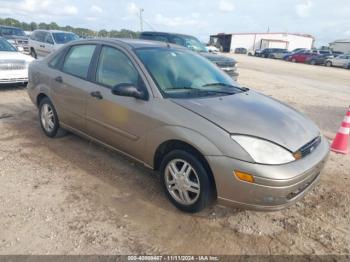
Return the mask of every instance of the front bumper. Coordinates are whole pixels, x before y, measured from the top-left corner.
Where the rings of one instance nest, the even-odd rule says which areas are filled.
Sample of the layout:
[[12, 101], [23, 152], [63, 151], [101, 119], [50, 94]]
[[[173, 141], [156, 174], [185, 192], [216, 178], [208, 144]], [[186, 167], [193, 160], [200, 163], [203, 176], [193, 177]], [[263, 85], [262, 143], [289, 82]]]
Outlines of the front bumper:
[[[287, 164], [279, 165], [264, 165], [251, 163], [223, 156], [209, 156], [207, 158], [212, 169], [215, 179], [219, 203], [233, 206], [256, 210], [271, 211], [285, 208], [299, 200], [316, 184], [320, 177], [320, 173], [324, 166], [329, 154], [329, 143], [323, 136], [321, 142], [315, 151], [302, 159]], [[248, 173], [254, 176], [255, 182], [251, 183], [239, 180], [234, 174], [234, 170], [237, 170]]]
[[239, 74], [237, 71], [237, 67], [236, 66], [234, 67], [220, 67], [222, 70], [230, 76], [236, 81], [237, 81]]

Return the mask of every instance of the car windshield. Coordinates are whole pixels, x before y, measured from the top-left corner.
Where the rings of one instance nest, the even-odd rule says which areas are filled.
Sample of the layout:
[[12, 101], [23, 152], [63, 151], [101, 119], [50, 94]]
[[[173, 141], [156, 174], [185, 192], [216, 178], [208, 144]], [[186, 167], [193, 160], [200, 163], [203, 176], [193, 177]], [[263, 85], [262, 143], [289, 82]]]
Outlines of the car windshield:
[[7, 36], [25, 36], [25, 35], [24, 31], [18, 28], [10, 28], [2, 27], [4, 28], [0, 28], [0, 31], [2, 35]]
[[55, 43], [60, 44], [64, 44], [71, 41], [76, 40], [79, 38], [78, 36], [72, 33], [67, 33], [61, 32], [59, 33], [54, 33], [52, 34], [55, 41]]
[[210, 96], [230, 95], [245, 91], [246, 89], [237, 87], [238, 84], [228, 75], [220, 70], [216, 65], [200, 55], [186, 50], [171, 48], [141, 48], [134, 50], [145, 66], [164, 97], [175, 98], [188, 98]]
[[9, 43], [4, 39], [0, 39], [0, 51], [6, 51], [15, 52], [17, 51], [16, 48]]
[[199, 52], [207, 52], [207, 50], [206, 48], [197, 38], [189, 36], [183, 36], [184, 39], [186, 44], [186, 47], [192, 50]]

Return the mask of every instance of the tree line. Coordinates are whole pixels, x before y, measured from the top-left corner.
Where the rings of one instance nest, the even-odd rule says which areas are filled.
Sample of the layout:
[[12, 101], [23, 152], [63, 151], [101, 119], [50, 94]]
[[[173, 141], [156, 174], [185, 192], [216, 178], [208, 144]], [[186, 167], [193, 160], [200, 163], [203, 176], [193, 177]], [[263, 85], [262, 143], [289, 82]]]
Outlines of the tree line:
[[0, 18], [0, 25], [12, 26], [20, 28], [25, 31], [32, 31], [37, 29], [54, 30], [60, 30], [65, 31], [72, 32], [82, 37], [105, 37], [128, 38], [137, 38], [139, 33], [130, 30], [124, 29], [119, 30], [121, 31], [115, 30], [108, 31], [104, 29], [98, 31], [94, 31], [90, 29], [77, 27], [73, 27], [68, 25], [64, 26], [60, 26], [54, 22], [49, 23], [49, 24], [41, 22], [42, 23], [30, 22], [32, 23], [21, 22], [15, 19], [11, 18]]

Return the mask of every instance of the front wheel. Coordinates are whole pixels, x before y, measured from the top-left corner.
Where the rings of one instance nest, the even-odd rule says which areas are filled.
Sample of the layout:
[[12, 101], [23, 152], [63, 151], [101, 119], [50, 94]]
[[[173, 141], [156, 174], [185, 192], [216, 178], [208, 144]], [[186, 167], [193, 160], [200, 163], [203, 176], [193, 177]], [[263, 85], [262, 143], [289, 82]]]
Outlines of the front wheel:
[[52, 103], [49, 98], [45, 97], [47, 98], [42, 99], [39, 106], [39, 116], [41, 127], [45, 134], [49, 137], [55, 137], [58, 131], [59, 127], [59, 122], [57, 114], [55, 109]]
[[332, 66], [332, 62], [331, 61], [327, 61], [326, 64], [327, 67], [331, 67]]
[[34, 49], [32, 47], [30, 53], [30, 54], [33, 58], [37, 59], [37, 55]]
[[214, 197], [214, 186], [210, 180], [208, 172], [200, 160], [192, 154], [186, 151], [180, 150], [174, 150], [167, 154], [163, 159], [160, 168], [162, 183], [165, 193], [170, 201], [179, 209], [183, 211], [192, 213], [200, 211], [209, 205], [212, 201]]

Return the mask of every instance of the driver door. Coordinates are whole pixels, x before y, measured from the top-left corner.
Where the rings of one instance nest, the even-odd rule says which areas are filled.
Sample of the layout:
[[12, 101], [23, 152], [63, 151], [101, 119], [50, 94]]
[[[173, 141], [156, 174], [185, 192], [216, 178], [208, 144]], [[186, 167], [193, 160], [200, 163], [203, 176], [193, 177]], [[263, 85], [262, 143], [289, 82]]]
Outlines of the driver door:
[[94, 82], [90, 87], [90, 95], [87, 102], [86, 121], [88, 134], [102, 142], [136, 158], [142, 160], [145, 142], [146, 132], [154, 125], [153, 121], [149, 113], [151, 108], [152, 98], [147, 101], [130, 97], [120, 96], [112, 94], [111, 89], [112, 87], [122, 83], [127, 83], [135, 86], [139, 89], [147, 89], [140, 74], [131, 60], [122, 50], [108, 46], [102, 46], [98, 61], [96, 67], [96, 74], [94, 78]]

